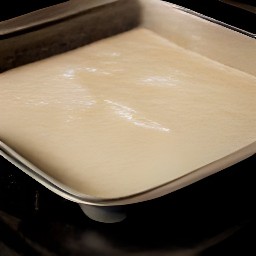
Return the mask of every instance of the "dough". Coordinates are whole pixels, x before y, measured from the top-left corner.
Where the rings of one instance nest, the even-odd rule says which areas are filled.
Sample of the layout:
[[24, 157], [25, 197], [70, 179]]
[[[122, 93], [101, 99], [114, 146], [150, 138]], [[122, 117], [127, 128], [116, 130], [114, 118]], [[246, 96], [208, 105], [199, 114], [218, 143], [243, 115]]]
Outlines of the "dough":
[[126, 196], [150, 189], [188, 174], [197, 169], [234, 152], [254, 142], [256, 137], [256, 78], [246, 73], [236, 70], [180, 47], [150, 31], [142, 28], [137, 29], [94, 43], [66, 53], [11, 70], [0, 75], [0, 139], [47, 174], [75, 191], [96, 197], [111, 198]]

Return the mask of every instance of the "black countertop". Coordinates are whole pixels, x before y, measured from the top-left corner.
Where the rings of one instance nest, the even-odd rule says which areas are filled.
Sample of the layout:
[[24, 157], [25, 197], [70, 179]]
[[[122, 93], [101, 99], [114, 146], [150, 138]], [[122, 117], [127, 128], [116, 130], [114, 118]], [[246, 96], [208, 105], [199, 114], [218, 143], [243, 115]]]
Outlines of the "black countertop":
[[[256, 213], [254, 209], [256, 190], [254, 182], [254, 173], [256, 169], [256, 155], [207, 178], [166, 196], [147, 202], [126, 206], [128, 217], [122, 223], [110, 224], [98, 223], [87, 218], [82, 212], [78, 204], [66, 200], [53, 193], [0, 157], [0, 256], [29, 255], [44, 255], [48, 256], [61, 255], [146, 255], [189, 255], [198, 255], [203, 256], [214, 255], [256, 255], [255, 247]], [[251, 32], [255, 32], [252, 27], [253, 14], [233, 7], [231, 8], [218, 1], [171, 1]], [[213, 11], [213, 5], [218, 8]], [[241, 19], [248, 16], [246, 20]]]

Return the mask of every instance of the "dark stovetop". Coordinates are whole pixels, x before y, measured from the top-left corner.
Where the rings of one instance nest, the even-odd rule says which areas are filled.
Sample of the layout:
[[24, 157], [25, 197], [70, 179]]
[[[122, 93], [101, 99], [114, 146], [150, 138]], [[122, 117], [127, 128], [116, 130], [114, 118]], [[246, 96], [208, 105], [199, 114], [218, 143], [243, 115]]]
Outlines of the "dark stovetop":
[[[124, 222], [113, 224], [102, 224], [91, 220], [84, 215], [78, 205], [62, 198], [53, 193], [0, 157], [0, 256], [30, 255], [44, 255], [48, 256], [62, 255], [67, 256], [72, 255], [134, 255], [138, 256], [149, 255], [184, 255], [188, 256], [197, 255], [203, 256], [218, 255], [256, 255], [255, 243], [256, 213], [254, 209], [256, 189], [253, 179], [256, 165], [256, 155], [201, 181], [166, 196], [147, 202], [126, 206], [128, 217]], [[233, 7], [229, 7], [216, 1], [172, 1], [251, 32], [255, 32], [252, 27], [253, 14]], [[213, 11], [213, 6], [219, 7]]]
[[151, 201], [128, 206], [126, 210], [128, 214], [127, 219], [120, 223], [112, 224], [105, 224], [92, 221], [84, 215], [77, 204], [63, 199], [45, 188], [9, 163], [0, 158], [0, 256], [19, 255], [44, 255], [48, 256], [57, 255], [136, 255], [140, 256], [155, 255], [183, 255], [190, 256], [198, 255], [202, 256], [217, 255], [256, 255], [255, 245], [256, 241], [255, 232], [256, 226], [255, 203], [256, 187], [253, 180], [256, 164], [256, 155], [225, 170], [171, 194]]

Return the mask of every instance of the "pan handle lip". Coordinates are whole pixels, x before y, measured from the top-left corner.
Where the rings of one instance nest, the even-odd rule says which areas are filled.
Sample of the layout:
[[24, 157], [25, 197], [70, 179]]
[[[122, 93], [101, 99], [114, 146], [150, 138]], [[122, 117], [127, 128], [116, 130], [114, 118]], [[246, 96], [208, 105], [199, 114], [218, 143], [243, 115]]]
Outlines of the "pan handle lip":
[[[182, 12], [190, 14], [199, 18], [201, 18], [205, 20], [216, 24], [232, 30], [240, 33], [247, 36], [255, 39], [256, 38], [256, 34], [250, 32], [239, 28], [221, 21], [205, 15], [192, 10], [175, 4], [171, 4], [173, 7], [174, 8]], [[171, 3], [166, 3], [169, 4]]]
[[[32, 29], [36, 29], [38, 27], [49, 25], [49, 24], [59, 22], [63, 20], [68, 19], [81, 14], [85, 12], [104, 5], [113, 3], [122, 0], [86, 0], [88, 1], [80, 0], [70, 0], [70, 1], [58, 4], [38, 10], [29, 13], [7, 20], [0, 22], [0, 39], [1, 37], [5, 38], [13, 35], [19, 33], [23, 33]], [[202, 14], [187, 8], [171, 3], [163, 2], [169, 5], [178, 10], [192, 15], [222, 26], [243, 34], [252, 38], [256, 38], [256, 34], [247, 31], [215, 19]]]

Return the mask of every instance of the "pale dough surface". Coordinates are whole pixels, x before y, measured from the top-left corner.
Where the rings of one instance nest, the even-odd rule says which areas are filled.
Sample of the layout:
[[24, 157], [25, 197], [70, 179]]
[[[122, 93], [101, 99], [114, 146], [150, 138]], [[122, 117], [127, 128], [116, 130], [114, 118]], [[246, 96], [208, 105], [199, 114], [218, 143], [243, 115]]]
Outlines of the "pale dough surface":
[[126, 196], [149, 189], [178, 178], [236, 151], [254, 142], [256, 138], [256, 77], [228, 67], [177, 46], [146, 29], [139, 28], [51, 58], [40, 61], [0, 74], [0, 139], [47, 174], [71, 188], [85, 194], [107, 198]]

